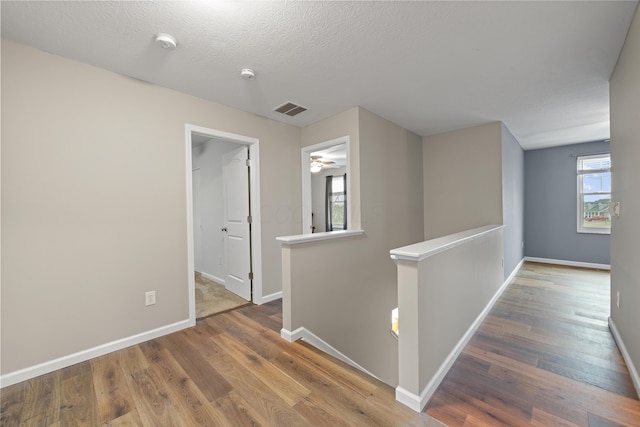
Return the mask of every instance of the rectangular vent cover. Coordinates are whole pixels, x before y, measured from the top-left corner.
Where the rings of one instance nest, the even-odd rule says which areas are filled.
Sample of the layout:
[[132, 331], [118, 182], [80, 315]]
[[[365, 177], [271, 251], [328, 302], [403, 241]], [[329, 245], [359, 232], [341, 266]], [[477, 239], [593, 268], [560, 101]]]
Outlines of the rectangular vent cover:
[[306, 108], [298, 105], [291, 102], [287, 102], [274, 110], [274, 111], [285, 114], [290, 116], [294, 116], [307, 110]]

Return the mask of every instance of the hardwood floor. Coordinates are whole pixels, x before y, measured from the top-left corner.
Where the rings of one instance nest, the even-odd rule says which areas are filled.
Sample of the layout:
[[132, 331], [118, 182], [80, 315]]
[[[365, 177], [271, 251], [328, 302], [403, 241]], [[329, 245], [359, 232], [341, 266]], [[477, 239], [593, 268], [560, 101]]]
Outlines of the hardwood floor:
[[282, 323], [280, 301], [258, 306], [249, 306], [198, 321], [197, 326], [2, 389], [0, 400], [0, 425], [7, 426], [319, 426], [442, 426], [434, 418], [450, 426], [600, 426], [640, 426], [640, 404], [628, 373], [607, 326], [609, 303], [608, 272], [527, 263], [487, 317], [433, 396], [423, 414], [417, 414], [395, 401], [393, 389], [302, 342], [287, 343], [278, 336]]
[[525, 264], [454, 364], [427, 406], [425, 412], [450, 426], [640, 426], [640, 403], [629, 374], [608, 328], [609, 302], [609, 272], [531, 263]]
[[301, 342], [289, 343], [281, 339], [279, 333], [282, 325], [281, 303], [277, 301], [261, 306], [248, 306], [201, 320], [194, 327], [5, 388], [1, 392], [0, 425], [5, 426], [151, 426], [156, 427], [179, 426], [442, 426], [425, 414], [417, 414], [395, 401], [392, 388]]

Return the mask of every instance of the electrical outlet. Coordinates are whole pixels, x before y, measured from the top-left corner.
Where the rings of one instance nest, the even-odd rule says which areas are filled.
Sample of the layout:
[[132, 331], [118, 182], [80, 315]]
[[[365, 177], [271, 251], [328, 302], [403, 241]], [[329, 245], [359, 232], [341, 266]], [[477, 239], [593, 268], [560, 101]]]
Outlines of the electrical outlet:
[[145, 292], [145, 306], [155, 305], [156, 303], [156, 295], [155, 291], [147, 291], [149, 292]]
[[620, 308], [620, 291], [617, 291], [616, 294], [616, 307], [619, 308]]

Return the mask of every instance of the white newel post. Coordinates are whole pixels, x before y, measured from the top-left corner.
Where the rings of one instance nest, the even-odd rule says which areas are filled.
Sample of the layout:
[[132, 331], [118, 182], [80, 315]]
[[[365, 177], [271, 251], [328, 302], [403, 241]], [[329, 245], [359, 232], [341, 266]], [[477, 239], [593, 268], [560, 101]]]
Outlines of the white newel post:
[[416, 411], [421, 411], [420, 402], [421, 387], [420, 382], [420, 336], [419, 332], [420, 314], [425, 312], [420, 305], [420, 292], [418, 268], [418, 260], [396, 259], [398, 283], [398, 323], [399, 335], [398, 339], [399, 361], [399, 382], [396, 391], [396, 399]]

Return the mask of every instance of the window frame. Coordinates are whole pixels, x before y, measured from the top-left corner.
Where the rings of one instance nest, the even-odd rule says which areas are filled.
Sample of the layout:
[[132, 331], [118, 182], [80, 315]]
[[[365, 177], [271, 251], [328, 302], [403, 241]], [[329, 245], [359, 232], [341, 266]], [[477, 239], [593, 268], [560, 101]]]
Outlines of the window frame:
[[[610, 153], [600, 153], [602, 154], [580, 155], [576, 156], [577, 195], [577, 233], [586, 234], [611, 234], [611, 224], [607, 227], [584, 227], [584, 200], [585, 196], [600, 195], [609, 195], [610, 205], [611, 208], [611, 189], [608, 193], [603, 191], [584, 193], [584, 175], [590, 174], [611, 173], [611, 157]], [[581, 169], [581, 162], [585, 160], [596, 159], [606, 159], [609, 161], [609, 167], [600, 169]], [[611, 214], [609, 213], [609, 218], [611, 221]]]

